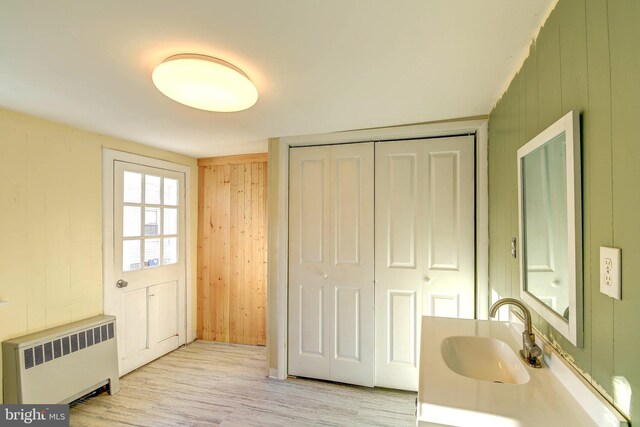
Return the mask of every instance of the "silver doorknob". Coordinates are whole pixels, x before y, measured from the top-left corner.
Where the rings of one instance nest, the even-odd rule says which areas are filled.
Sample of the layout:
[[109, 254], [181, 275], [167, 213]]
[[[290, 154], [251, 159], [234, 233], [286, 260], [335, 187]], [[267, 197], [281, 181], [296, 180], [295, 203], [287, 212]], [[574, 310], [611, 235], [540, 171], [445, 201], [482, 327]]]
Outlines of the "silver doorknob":
[[328, 275], [327, 273], [323, 273], [322, 276], [323, 279], [328, 279]]
[[128, 282], [124, 280], [121, 279], [116, 282], [116, 286], [119, 288], [124, 288], [128, 286]]
[[425, 275], [424, 280], [426, 284], [431, 284], [432, 280], [432, 279], [427, 276], [426, 277]]

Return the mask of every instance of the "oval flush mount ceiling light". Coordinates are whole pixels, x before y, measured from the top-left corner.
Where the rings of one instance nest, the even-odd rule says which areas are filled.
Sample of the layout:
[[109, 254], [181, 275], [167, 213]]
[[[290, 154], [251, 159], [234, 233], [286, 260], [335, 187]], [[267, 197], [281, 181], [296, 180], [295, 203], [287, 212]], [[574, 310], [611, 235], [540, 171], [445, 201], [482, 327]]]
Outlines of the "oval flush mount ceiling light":
[[169, 57], [154, 69], [152, 79], [158, 90], [168, 97], [182, 104], [199, 109], [218, 112], [231, 112], [244, 110], [254, 105], [258, 97], [257, 89], [244, 72], [233, 65], [220, 59], [198, 54], [180, 54]]

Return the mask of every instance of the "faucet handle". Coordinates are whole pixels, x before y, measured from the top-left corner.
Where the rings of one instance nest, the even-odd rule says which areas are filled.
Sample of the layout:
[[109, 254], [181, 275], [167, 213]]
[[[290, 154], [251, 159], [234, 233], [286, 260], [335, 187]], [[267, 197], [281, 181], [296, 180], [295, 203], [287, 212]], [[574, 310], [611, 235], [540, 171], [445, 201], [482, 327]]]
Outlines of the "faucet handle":
[[537, 368], [542, 367], [541, 362], [539, 359], [543, 353], [542, 349], [535, 343], [535, 335], [526, 331], [522, 332], [523, 349], [519, 351], [523, 359], [528, 363], [530, 367]]
[[536, 344], [534, 343], [529, 350], [532, 357], [535, 358], [541, 357], [543, 353], [542, 349]]

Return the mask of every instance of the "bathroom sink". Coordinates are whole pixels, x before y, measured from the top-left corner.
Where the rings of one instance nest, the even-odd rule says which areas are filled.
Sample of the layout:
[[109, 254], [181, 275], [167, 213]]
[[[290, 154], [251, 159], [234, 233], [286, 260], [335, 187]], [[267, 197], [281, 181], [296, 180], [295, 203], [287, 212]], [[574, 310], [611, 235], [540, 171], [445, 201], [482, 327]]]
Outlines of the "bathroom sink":
[[497, 383], [518, 384], [526, 384], [530, 378], [526, 368], [514, 351], [505, 342], [489, 337], [467, 336], [452, 336], [444, 339], [441, 345], [442, 356], [447, 366], [456, 373], [470, 378]]

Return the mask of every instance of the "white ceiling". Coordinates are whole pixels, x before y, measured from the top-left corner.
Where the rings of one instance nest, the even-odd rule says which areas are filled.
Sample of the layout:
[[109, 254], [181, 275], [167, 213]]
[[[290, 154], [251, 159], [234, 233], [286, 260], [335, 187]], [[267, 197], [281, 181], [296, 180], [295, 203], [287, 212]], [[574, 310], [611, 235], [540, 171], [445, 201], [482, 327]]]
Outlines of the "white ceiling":
[[[72, 1], [0, 0], [0, 106], [86, 129], [198, 157], [266, 151], [266, 138], [415, 123], [488, 114], [515, 72], [554, 0], [186, 0], [76, 0]], [[169, 56], [179, 53], [200, 53], [225, 59], [244, 70], [256, 84], [260, 95], [257, 104], [249, 110], [235, 113], [213, 113], [196, 110], [169, 100], [154, 88], [150, 78], [153, 68]]]

